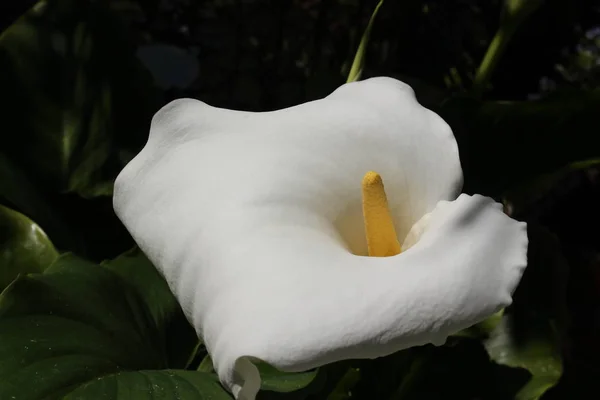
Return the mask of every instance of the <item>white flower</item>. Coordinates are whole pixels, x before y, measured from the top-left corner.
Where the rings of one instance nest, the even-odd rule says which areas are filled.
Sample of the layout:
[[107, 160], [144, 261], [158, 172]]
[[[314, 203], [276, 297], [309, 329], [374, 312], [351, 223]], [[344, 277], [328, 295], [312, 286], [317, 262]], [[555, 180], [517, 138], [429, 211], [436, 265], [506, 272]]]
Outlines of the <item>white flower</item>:
[[[138, 244], [164, 276], [209, 351], [221, 381], [240, 399], [254, 399], [261, 381], [252, 361], [262, 360], [283, 371], [301, 371], [343, 359], [378, 358], [408, 347], [429, 343], [444, 344], [447, 336], [485, 319], [512, 302], [511, 296], [526, 266], [527, 237], [525, 224], [511, 220], [493, 200], [480, 196], [460, 195], [462, 176], [457, 146], [450, 127], [437, 115], [419, 105], [410, 86], [390, 78], [375, 78], [344, 85], [326, 98], [275, 112], [256, 113], [219, 109], [191, 99], [176, 100], [155, 114], [146, 146], [119, 175], [115, 184], [114, 208]], [[368, 174], [363, 185], [366, 221], [373, 237], [395, 234], [403, 252], [390, 257], [367, 257], [361, 181], [368, 171], [376, 171], [384, 179], [391, 220], [386, 226], [385, 196], [377, 175]]]

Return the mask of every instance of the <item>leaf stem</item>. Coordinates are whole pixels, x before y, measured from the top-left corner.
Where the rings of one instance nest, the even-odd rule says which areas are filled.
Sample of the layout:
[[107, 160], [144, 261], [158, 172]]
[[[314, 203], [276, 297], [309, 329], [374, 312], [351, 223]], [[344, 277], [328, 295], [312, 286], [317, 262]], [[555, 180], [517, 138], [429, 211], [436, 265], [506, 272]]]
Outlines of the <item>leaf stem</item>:
[[191, 353], [186, 363], [185, 368], [186, 369], [188, 369], [198, 354], [200, 346], [202, 345], [202, 341], [199, 340]]
[[476, 73], [472, 89], [473, 93], [476, 97], [481, 97], [487, 86], [497, 66], [516, 30], [514, 24], [507, 23], [500, 26], [488, 48], [484, 57]]
[[206, 355], [201, 362], [196, 371], [210, 373], [214, 372], [214, 367], [212, 363], [212, 359], [211, 359], [210, 355]]
[[380, 0], [375, 8], [373, 12], [366, 28], [364, 32], [360, 42], [352, 64], [351, 69], [348, 75], [347, 82], [348, 83], [356, 81], [360, 79], [363, 69], [364, 64], [364, 60], [366, 53], [366, 47], [369, 41], [371, 30], [376, 17], [380, 8], [385, 0]]

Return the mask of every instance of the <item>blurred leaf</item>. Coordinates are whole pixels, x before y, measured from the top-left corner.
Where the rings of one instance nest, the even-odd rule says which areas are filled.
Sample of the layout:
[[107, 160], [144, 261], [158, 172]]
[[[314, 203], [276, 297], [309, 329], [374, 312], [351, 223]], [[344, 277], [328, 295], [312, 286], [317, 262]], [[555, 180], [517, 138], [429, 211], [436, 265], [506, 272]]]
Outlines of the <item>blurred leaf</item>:
[[[161, 339], [161, 331], [144, 301], [135, 289], [111, 269], [93, 264], [71, 255], [66, 255], [59, 258], [45, 273], [18, 277], [0, 296], [0, 398], [26, 400], [61, 398], [71, 392], [70, 398], [91, 398], [124, 399], [139, 398], [140, 393], [170, 395], [182, 399], [197, 399], [199, 392], [210, 398], [229, 398], [223, 392], [221, 397], [217, 383], [205, 373], [163, 370], [168, 366], [165, 346]], [[174, 387], [176, 391], [164, 391], [169, 387]]]
[[183, 89], [191, 85], [197, 79], [199, 70], [199, 64], [197, 55], [182, 48], [165, 44], [152, 44], [140, 46], [137, 51], [137, 56], [153, 75], [156, 82], [164, 89], [169, 89], [174, 88]]
[[[600, 346], [598, 341], [600, 326], [598, 318], [600, 307], [600, 270], [599, 265], [600, 236], [597, 228], [600, 222], [600, 165], [595, 159], [571, 164], [564, 168], [528, 182], [520, 187], [508, 192], [505, 197], [506, 208], [517, 218], [526, 218], [536, 224], [529, 223], [530, 227], [538, 225], [536, 231], [530, 232], [530, 264], [515, 297], [515, 305], [522, 328], [517, 337], [523, 336], [530, 320], [542, 317], [549, 319], [560, 337], [564, 371], [559, 383], [543, 396], [551, 399], [574, 398], [585, 398], [596, 391], [600, 372], [597, 362]], [[532, 309], [536, 312], [527, 312]]]
[[504, 0], [503, 18], [508, 23], [516, 24], [521, 23], [524, 21], [541, 6], [544, 4], [545, 0]]
[[22, 214], [0, 205], [0, 292], [20, 274], [43, 271], [58, 257], [58, 253], [51, 242], [41, 228], [28, 218]]
[[167, 400], [231, 400], [232, 398], [211, 375], [194, 371], [172, 370], [150, 371], [122, 372], [98, 378], [81, 386], [63, 398], [63, 400], [87, 400], [92, 399], [115, 400], [152, 400], [156, 399]]
[[347, 80], [347, 82], [352, 82], [357, 81], [360, 79], [364, 66], [367, 47], [369, 40], [371, 31], [378, 12], [384, 1], [385, 0], [380, 0], [375, 8], [366, 28], [364, 32], [360, 42], [351, 67]]
[[110, 195], [114, 178], [123, 165], [119, 158], [120, 147], [138, 148], [144, 143], [152, 113], [156, 108], [156, 95], [148, 73], [137, 59], [121, 22], [108, 10], [103, 2], [63, 0], [59, 1], [41, 1], [0, 35], [0, 82], [4, 106], [0, 112], [5, 132], [0, 143], [5, 152], [40, 185], [58, 191], [73, 191], [87, 197]]
[[528, 221], [527, 232], [529, 241], [527, 254], [528, 264], [526, 269], [513, 296], [513, 302], [504, 318], [510, 318], [513, 324], [511, 327], [519, 340], [525, 342], [531, 337], [535, 339], [540, 336], [553, 343], [558, 350], [558, 341], [566, 332], [570, 323], [567, 305], [567, 294], [570, 271], [569, 265], [563, 253], [563, 247], [557, 236], [543, 226], [533, 221]]
[[578, 180], [572, 179], [574, 173], [600, 167], [600, 159], [594, 159], [585, 161], [575, 162], [557, 171], [539, 176], [513, 188], [507, 191], [503, 197], [505, 204], [511, 215], [525, 215], [531, 219], [532, 214], [538, 215], [547, 210], [543, 203], [551, 199], [548, 198], [553, 196], [553, 191], [557, 189], [560, 185], [565, 184], [566, 188], [560, 188], [562, 192], [572, 189], [573, 184], [577, 184]]
[[498, 196], [515, 186], [545, 173], [549, 173], [576, 161], [600, 157], [600, 135], [594, 134], [591, 130], [597, 123], [597, 111], [600, 107], [600, 90], [589, 92], [576, 91], [556, 94], [543, 100], [516, 102], [482, 102], [461, 98], [457, 98], [447, 101], [437, 110], [452, 127], [458, 142], [465, 180], [465, 191], [469, 193], [481, 193], [492, 196]]
[[[518, 391], [515, 400], [535, 400], [540, 398], [545, 392], [556, 384], [562, 375], [562, 366], [560, 358], [556, 350], [556, 344], [542, 336], [531, 338], [525, 343], [520, 343], [516, 341], [509, 317], [506, 317], [492, 334], [490, 338], [485, 341], [485, 345], [492, 359], [498, 363], [506, 366], [522, 368], [528, 370], [532, 376], [525, 386]], [[551, 327], [547, 326], [549, 336], [552, 336]]]
[[426, 373], [426, 366], [433, 356], [434, 352], [430, 347], [425, 346], [420, 348], [415, 351], [416, 355], [411, 361], [409, 369], [406, 372], [402, 377], [396, 390], [390, 398], [401, 400], [409, 396], [414, 390], [414, 386], [418, 381], [423, 379], [422, 373]]
[[468, 328], [458, 332], [451, 336], [478, 339], [485, 338], [498, 326], [502, 319], [504, 314], [504, 309], [501, 310], [485, 320], [479, 323]]
[[402, 350], [385, 357], [381, 357], [371, 360], [354, 360], [349, 363], [341, 375], [335, 381], [335, 387], [328, 391], [328, 400], [336, 400], [359, 398], [366, 398], [389, 399], [395, 393], [409, 380], [419, 359], [427, 358], [428, 350], [427, 346]]
[[532, 400], [540, 398], [547, 390], [556, 385], [562, 374], [561, 346], [560, 341], [566, 330], [567, 322], [566, 296], [568, 276], [568, 267], [561, 250], [561, 244], [552, 233], [534, 223], [528, 223], [529, 244], [528, 249], [528, 266], [513, 297], [513, 303], [499, 324], [484, 342], [486, 348], [492, 359], [500, 364], [527, 370], [531, 375], [530, 380], [521, 388], [516, 396], [516, 400]]
[[350, 367], [338, 382], [332, 392], [328, 395], [327, 400], [344, 400], [352, 397], [352, 390], [356, 384], [357, 384], [361, 377], [360, 368]]
[[397, 390], [385, 398], [391, 400], [450, 399], [509, 399], [514, 398], [514, 394], [527, 382], [528, 372], [499, 365], [491, 362], [487, 353], [481, 342], [471, 339], [450, 337], [445, 346], [437, 347], [430, 345], [415, 349], [419, 350], [413, 360], [410, 370], [405, 374], [397, 377]]
[[26, 174], [22, 171], [9, 159], [4, 154], [0, 153], [0, 198], [5, 199], [9, 206], [17, 209], [25, 214], [34, 220], [43, 227], [56, 242], [71, 243], [76, 243], [74, 236], [67, 227], [65, 222], [58, 215], [57, 211], [47, 203], [45, 198], [41, 192], [35, 187]]
[[194, 328], [187, 321], [178, 303], [164, 279], [140, 249], [136, 247], [113, 260], [103, 262], [101, 265], [114, 272], [132, 286], [136, 291], [149, 311], [167, 347], [167, 354], [169, 358], [168, 366], [186, 368], [187, 361], [194, 350], [198, 341]]
[[560, 249], [560, 244], [555, 236], [537, 224], [528, 223], [528, 266], [518, 287], [513, 296], [514, 301], [507, 311], [494, 317], [493, 324], [487, 326], [479, 324], [463, 332], [465, 336], [482, 339], [491, 359], [499, 364], [528, 371], [531, 377], [520, 387], [515, 396], [516, 400], [532, 400], [540, 398], [547, 390], [556, 385], [562, 374], [562, 363], [560, 355], [560, 336], [566, 329], [567, 320], [566, 297], [568, 268]]

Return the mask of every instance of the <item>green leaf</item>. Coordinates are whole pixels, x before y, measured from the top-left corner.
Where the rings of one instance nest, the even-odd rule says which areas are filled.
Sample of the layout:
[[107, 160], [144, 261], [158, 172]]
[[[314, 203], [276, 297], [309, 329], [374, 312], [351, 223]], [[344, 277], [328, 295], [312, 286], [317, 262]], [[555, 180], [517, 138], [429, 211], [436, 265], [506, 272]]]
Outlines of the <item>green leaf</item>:
[[75, 192], [87, 197], [110, 195], [114, 178], [123, 165], [119, 152], [125, 148], [138, 150], [146, 138], [151, 115], [157, 107], [156, 96], [149, 75], [137, 59], [122, 22], [111, 13], [104, 2], [64, 0], [60, 1], [41, 1], [0, 35], [0, 85], [5, 106], [0, 112], [4, 130], [0, 144], [3, 149], [37, 184], [55, 191]]
[[231, 396], [224, 391], [217, 381], [210, 374], [192, 371], [170, 370], [162, 371], [148, 371], [124, 372], [105, 376], [87, 383], [81, 386], [63, 398], [63, 400], [87, 400], [92, 399], [115, 400], [152, 400], [156, 399], [167, 400], [231, 400]]
[[[141, 377], [158, 392], [161, 388], [178, 386], [184, 399], [198, 399], [198, 392], [213, 394], [217, 387], [205, 375], [198, 376], [176, 371], [164, 371], [168, 366], [166, 348], [153, 315], [135, 289], [111, 269], [88, 262], [71, 255], [63, 255], [43, 273], [18, 277], [0, 296], [0, 398], [30, 400], [62, 398], [71, 392], [74, 398], [131, 399], [130, 395], [139, 391]], [[164, 370], [150, 373], [146, 370]]]
[[166, 282], [140, 249], [136, 247], [131, 250], [121, 255], [113, 260], [103, 262], [101, 265], [114, 272], [130, 284], [137, 292], [148, 308], [154, 320], [156, 326], [163, 326], [179, 308], [177, 301], [171, 292]]
[[562, 374], [562, 362], [560, 354], [560, 339], [565, 334], [568, 318], [566, 299], [568, 275], [568, 265], [561, 251], [561, 245], [556, 236], [543, 227], [531, 222], [528, 225], [528, 265], [513, 296], [513, 303], [507, 310], [501, 321], [483, 342], [492, 360], [499, 364], [528, 371], [530, 375], [529, 381], [517, 392], [515, 400], [536, 400], [549, 389], [556, 385]]
[[47, 200], [43, 194], [31, 181], [28, 176], [7, 157], [0, 152], [0, 198], [3, 198], [11, 207], [19, 210], [43, 226], [53, 239], [58, 242], [73, 243], [74, 241], [73, 235], [67, 227], [65, 222], [57, 215], [57, 211], [47, 203]]
[[42, 272], [58, 257], [58, 253], [42, 229], [27, 217], [20, 213], [0, 205], [0, 292], [19, 275], [34, 272]]
[[261, 389], [264, 390], [279, 392], [292, 392], [303, 388], [309, 385], [314, 380], [317, 375], [317, 370], [299, 373], [288, 373], [280, 371], [266, 363], [257, 363], [256, 365], [260, 373], [262, 381], [261, 384]]
[[530, 372], [532, 376], [525, 386], [517, 393], [515, 400], [535, 400], [540, 398], [547, 390], [556, 385], [562, 374], [562, 365], [556, 343], [548, 339], [552, 330], [550, 324], [545, 328], [550, 331], [548, 335], [540, 335], [536, 337], [530, 337], [524, 344], [518, 341], [509, 317], [505, 317], [498, 327], [492, 333], [489, 339], [485, 340], [485, 346], [492, 359], [498, 363], [506, 366], [522, 368]]
[[359, 80], [361, 76], [364, 66], [366, 54], [367, 47], [373, 25], [380, 8], [383, 4], [384, 0], [380, 0], [374, 10], [367, 26], [364, 32], [360, 42], [351, 67], [347, 80], [347, 82], [353, 82]]
[[460, 337], [471, 338], [475, 339], [487, 337], [491, 331], [495, 329], [501, 321], [504, 314], [505, 309], [502, 309], [485, 320], [468, 328], [458, 332], [450, 336]]
[[186, 319], [176, 299], [170, 290], [166, 282], [153, 265], [139, 248], [136, 247], [113, 260], [102, 262], [103, 266], [114, 272], [131, 285], [143, 301], [150, 313], [156, 326], [165, 338], [169, 360], [169, 366], [182, 368], [187, 366], [187, 362], [195, 351], [198, 339], [194, 329]]

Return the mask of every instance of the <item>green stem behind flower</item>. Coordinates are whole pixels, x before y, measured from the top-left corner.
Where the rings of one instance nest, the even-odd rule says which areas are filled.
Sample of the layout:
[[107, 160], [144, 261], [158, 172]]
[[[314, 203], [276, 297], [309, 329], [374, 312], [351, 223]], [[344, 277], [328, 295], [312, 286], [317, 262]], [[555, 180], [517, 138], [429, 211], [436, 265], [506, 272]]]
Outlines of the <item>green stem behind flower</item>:
[[516, 30], [514, 24], [503, 24], [496, 33], [486, 52], [486, 53], [476, 73], [472, 89], [473, 93], [476, 97], [480, 97], [489, 83], [490, 79]]
[[214, 372], [214, 368], [211, 357], [207, 354], [203, 359], [197, 369], [197, 371], [202, 372], [210, 373]]
[[544, 4], [545, 0], [505, 0], [501, 25], [490, 44], [484, 57], [476, 73], [472, 90], [475, 97], [480, 97], [486, 89], [493, 74], [510, 41], [519, 27], [537, 10]]
[[347, 79], [347, 83], [352, 82], [359, 80], [363, 70], [364, 60], [366, 52], [366, 48], [369, 40], [372, 27], [379, 10], [382, 5], [384, 0], [380, 0], [373, 12], [368, 24], [362, 37], [358, 48], [356, 53]]
[[199, 340], [193, 350], [190, 354], [186, 363], [185, 368], [186, 369], [188, 369], [198, 355], [200, 348], [201, 344], [202, 346], [202, 341]]

